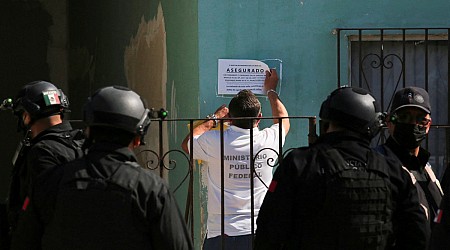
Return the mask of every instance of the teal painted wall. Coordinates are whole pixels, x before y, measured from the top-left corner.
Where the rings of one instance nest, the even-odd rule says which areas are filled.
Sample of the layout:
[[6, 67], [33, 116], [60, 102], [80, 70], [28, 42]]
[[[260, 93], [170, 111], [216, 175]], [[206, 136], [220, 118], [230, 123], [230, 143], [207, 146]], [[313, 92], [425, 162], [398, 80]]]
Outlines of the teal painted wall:
[[[330, 91], [337, 86], [336, 60], [336, 36], [332, 32], [334, 28], [409, 27], [450, 27], [450, 17], [448, 13], [450, 1], [388, 1], [360, 1], [344, 0], [340, 1], [322, 0], [305, 0], [261, 1], [255, 0], [243, 1], [231, 0], [227, 1], [209, 0], [199, 0], [199, 30], [200, 114], [205, 115], [214, 111], [215, 107], [223, 103], [228, 103], [229, 99], [218, 98], [215, 94], [217, 82], [217, 59], [222, 58], [245, 59], [255, 59], [278, 58], [283, 61], [283, 76], [281, 97], [291, 115], [318, 115], [321, 103]], [[306, 123], [295, 122], [288, 136], [286, 147], [306, 145], [307, 141]], [[346, 84], [347, 67], [343, 67], [341, 83]], [[269, 110], [268, 102], [262, 98], [263, 109]], [[343, 51], [342, 57], [345, 64], [347, 51]], [[347, 43], [344, 37], [340, 43]]]
[[[384, 0], [373, 1], [335, 0], [288, 0], [276, 1], [254, 0], [243, 1], [233, 0], [224, 1], [214, 0], [199, 0], [198, 6], [199, 84], [200, 95], [198, 101], [201, 118], [212, 112], [223, 103], [228, 104], [230, 99], [216, 96], [217, 80], [217, 62], [219, 58], [238, 59], [264, 59], [275, 58], [283, 60], [282, 92], [280, 96], [291, 116], [318, 116], [321, 103], [331, 91], [337, 87], [337, 54], [336, 50], [337, 36], [333, 31], [337, 28], [400, 28], [417, 27], [421, 28], [450, 27], [449, 1], [412, 1], [400, 0], [396, 1]], [[307, 145], [308, 125], [306, 121], [291, 121], [291, 127], [284, 149]], [[347, 37], [341, 36], [341, 84], [347, 84]], [[266, 98], [259, 98], [263, 105], [263, 115], [270, 116], [270, 107]]]

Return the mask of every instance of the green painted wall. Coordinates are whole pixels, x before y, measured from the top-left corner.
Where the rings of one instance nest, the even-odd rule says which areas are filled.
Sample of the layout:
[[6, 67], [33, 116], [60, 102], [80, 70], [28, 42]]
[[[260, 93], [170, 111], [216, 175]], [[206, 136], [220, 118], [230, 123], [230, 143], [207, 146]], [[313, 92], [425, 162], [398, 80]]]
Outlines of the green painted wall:
[[[157, 14], [159, 5], [161, 4], [165, 27], [167, 60], [166, 107], [170, 112], [169, 118], [199, 117], [198, 98], [199, 93], [198, 68], [197, 5], [196, 1], [184, 1], [180, 2], [168, 1], [144, 0], [122, 1], [98, 0], [94, 1], [84, 0], [71, 0], [69, 4], [71, 69], [70, 74], [70, 89], [72, 106], [81, 107], [89, 94], [101, 87], [109, 85], [127, 85], [126, 73], [124, 67], [125, 62], [124, 57], [126, 47], [130, 45], [131, 38], [136, 36], [143, 17], [145, 22], [152, 22]], [[188, 181], [182, 182], [188, 171], [188, 161], [178, 153], [170, 153], [170, 159], [177, 161], [175, 169], [171, 170], [168, 179], [172, 191], [181, 183], [183, 183], [175, 193], [179, 206], [184, 215], [185, 210]], [[180, 145], [182, 140], [187, 133], [187, 122], [169, 122], [167, 126], [169, 149], [181, 149]], [[74, 111], [74, 118], [82, 119], [81, 109]], [[92, 58], [93, 65], [88, 67], [86, 63], [86, 58]], [[196, 228], [200, 228], [197, 214], [193, 216], [196, 221]], [[194, 211], [198, 214], [198, 195], [196, 195], [196, 207]], [[153, 39], [151, 31], [148, 39]], [[145, 62], [142, 67], [150, 67]], [[157, 128], [156, 122], [150, 126]], [[151, 133], [150, 137], [157, 137], [157, 135]], [[157, 152], [159, 148], [151, 148]], [[195, 188], [198, 191], [198, 181]], [[197, 237], [196, 242], [202, 242]]]
[[[168, 63], [167, 70], [167, 108], [169, 111], [169, 118], [185, 118], [200, 117], [198, 101], [200, 85], [199, 86], [198, 45], [198, 31], [197, 0], [183, 1], [178, 1], [162, 0], [162, 5], [165, 17], [167, 37], [167, 59]], [[181, 150], [180, 144], [189, 131], [187, 125], [189, 121], [169, 122], [168, 132], [169, 136], [169, 148], [172, 150]], [[177, 186], [183, 178], [187, 175], [188, 167], [187, 158], [176, 152], [171, 154], [170, 158], [176, 160], [176, 168], [170, 171], [169, 179], [172, 187]], [[199, 188], [199, 182], [198, 171], [195, 171], [194, 186], [194, 202], [193, 201], [194, 209], [193, 214], [195, 231], [194, 236], [195, 249], [201, 249], [200, 227], [199, 198], [198, 192]], [[182, 213], [185, 214], [187, 192], [188, 190], [189, 178], [187, 178], [180, 187], [175, 194]]]
[[72, 119], [82, 119], [82, 107], [87, 97], [99, 88], [111, 85], [127, 85], [124, 69], [124, 53], [125, 47], [129, 45], [131, 37], [136, 34], [142, 15], [148, 20], [154, 17], [159, 2], [146, 0], [122, 1], [117, 1], [99, 0], [95, 1], [83, 0], [69, 0], [69, 44], [69, 79], [71, 104], [73, 108], [73, 112]]

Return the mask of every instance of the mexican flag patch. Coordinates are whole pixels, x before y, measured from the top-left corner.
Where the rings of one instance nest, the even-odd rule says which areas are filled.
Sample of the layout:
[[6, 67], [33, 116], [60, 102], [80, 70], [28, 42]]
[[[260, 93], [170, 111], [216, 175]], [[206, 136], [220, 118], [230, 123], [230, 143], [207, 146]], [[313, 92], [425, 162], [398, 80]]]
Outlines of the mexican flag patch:
[[46, 106], [54, 105], [56, 104], [60, 104], [60, 100], [57, 91], [53, 90], [51, 91], [44, 91], [43, 94], [44, 99]]

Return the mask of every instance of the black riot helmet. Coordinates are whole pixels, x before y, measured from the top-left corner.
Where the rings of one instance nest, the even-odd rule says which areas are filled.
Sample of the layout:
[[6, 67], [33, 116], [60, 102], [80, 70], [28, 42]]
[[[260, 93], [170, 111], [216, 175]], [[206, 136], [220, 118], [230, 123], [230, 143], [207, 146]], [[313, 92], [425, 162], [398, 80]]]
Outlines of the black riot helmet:
[[88, 100], [84, 108], [84, 120], [89, 127], [97, 126], [113, 128], [123, 130], [130, 133], [141, 136], [141, 144], [150, 124], [150, 112], [139, 95], [133, 91], [125, 87], [119, 86], [109, 86], [97, 90]]
[[382, 125], [382, 113], [378, 112], [378, 109], [376, 101], [372, 95], [367, 90], [360, 88], [345, 86], [347, 87], [341, 87], [333, 91], [322, 104], [319, 115], [322, 120], [335, 122], [339, 125], [351, 130], [359, 133], [371, 139], [378, 133]]
[[46, 117], [57, 114], [61, 114], [69, 111], [69, 100], [62, 90], [58, 88], [50, 82], [42, 81], [34, 81], [21, 88], [13, 102], [13, 109], [15, 114], [20, 116], [24, 110], [30, 114], [32, 122], [40, 118]]

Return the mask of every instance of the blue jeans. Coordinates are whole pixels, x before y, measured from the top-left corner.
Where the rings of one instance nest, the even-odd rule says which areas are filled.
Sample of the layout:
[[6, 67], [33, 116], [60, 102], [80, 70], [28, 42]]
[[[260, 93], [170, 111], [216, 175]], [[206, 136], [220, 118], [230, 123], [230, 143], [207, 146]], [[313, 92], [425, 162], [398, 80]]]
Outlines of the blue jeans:
[[222, 249], [221, 246], [222, 236], [212, 237], [214, 238], [205, 239], [203, 246], [203, 250], [251, 250], [252, 248], [252, 235], [250, 234], [251, 235], [233, 236], [229, 236], [225, 235], [224, 238], [224, 245]]

